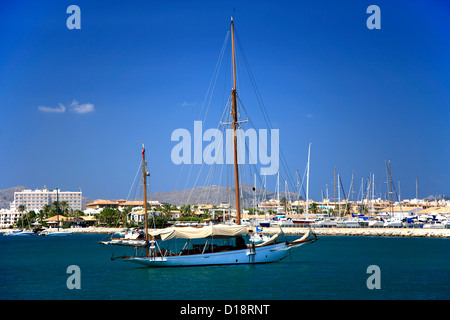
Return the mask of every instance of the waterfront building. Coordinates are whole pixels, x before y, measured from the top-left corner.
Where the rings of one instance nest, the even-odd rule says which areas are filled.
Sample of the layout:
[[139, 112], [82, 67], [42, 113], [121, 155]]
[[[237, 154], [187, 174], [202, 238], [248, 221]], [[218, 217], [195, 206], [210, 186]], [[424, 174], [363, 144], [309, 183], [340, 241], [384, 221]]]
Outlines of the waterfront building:
[[[115, 200], [110, 200], [96, 199], [98, 200], [94, 200], [92, 203], [86, 204], [86, 205], [87, 210], [98, 210], [97, 213], [104, 209], [102, 208], [108, 207], [114, 209], [118, 209], [122, 210], [127, 207], [135, 208], [140, 207], [144, 207], [144, 201], [133, 201], [119, 200], [113, 201]], [[152, 208], [160, 207], [161, 205], [162, 204], [158, 201], [146, 201], [149, 205], [149, 209]]]
[[56, 202], [58, 197], [59, 202], [66, 202], [70, 209], [77, 210], [81, 210], [82, 206], [82, 191], [63, 191], [59, 190], [39, 189], [34, 190], [26, 189], [21, 191], [14, 193], [14, 200], [10, 208], [18, 212], [20, 206], [24, 206], [26, 212], [33, 211], [38, 212], [43, 209], [47, 205], [51, 205]]
[[421, 208], [423, 207], [411, 207], [393, 206], [392, 208], [390, 207], [386, 207], [378, 211], [378, 214], [382, 216], [390, 216], [392, 211], [392, 217], [399, 218], [399, 219], [406, 218], [414, 216], [419, 212], [424, 209]]
[[22, 215], [25, 213], [21, 213], [17, 211], [9, 209], [0, 209], [0, 229], [3, 228], [7, 228], [12, 225], [16, 224], [21, 221]]
[[102, 209], [106, 207], [108, 207], [114, 209], [118, 208], [119, 207], [119, 203], [115, 201], [99, 199], [95, 200], [92, 203], [86, 204], [86, 208], [89, 209]]

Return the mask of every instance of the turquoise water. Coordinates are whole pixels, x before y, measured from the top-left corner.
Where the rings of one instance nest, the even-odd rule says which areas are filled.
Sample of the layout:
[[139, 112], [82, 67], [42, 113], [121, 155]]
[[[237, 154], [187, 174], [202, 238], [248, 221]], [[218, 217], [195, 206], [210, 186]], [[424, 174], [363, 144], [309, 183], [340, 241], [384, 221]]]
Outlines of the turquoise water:
[[[291, 256], [281, 262], [262, 265], [221, 266], [174, 268], [146, 268], [130, 263], [110, 260], [111, 256], [124, 253], [126, 249], [97, 244], [106, 236], [98, 234], [75, 234], [68, 237], [0, 237], [0, 299], [100, 299], [205, 300], [272, 300], [329, 299], [450, 299], [450, 239], [351, 237], [323, 236], [316, 242], [291, 251]], [[66, 282], [70, 274], [66, 272], [69, 265], [77, 265], [81, 272], [81, 289], [68, 290]], [[371, 264], [380, 267], [380, 279], [381, 289], [368, 289], [366, 283], [369, 276], [367, 269]]]

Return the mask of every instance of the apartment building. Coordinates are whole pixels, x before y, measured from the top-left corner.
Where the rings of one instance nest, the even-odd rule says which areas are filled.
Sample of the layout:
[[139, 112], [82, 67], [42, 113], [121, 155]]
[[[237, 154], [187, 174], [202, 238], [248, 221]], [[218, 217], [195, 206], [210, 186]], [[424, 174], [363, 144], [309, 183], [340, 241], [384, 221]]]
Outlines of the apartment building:
[[82, 206], [82, 194], [81, 190], [76, 192], [70, 191], [53, 190], [43, 189], [39, 189], [33, 190], [27, 189], [19, 192], [15, 192], [14, 197], [14, 201], [12, 204], [12, 209], [18, 210], [19, 206], [21, 205], [25, 206], [26, 213], [32, 210], [36, 212], [42, 209], [46, 205], [50, 205], [58, 199], [60, 203], [61, 202], [66, 201], [70, 209], [77, 210], [81, 210]]

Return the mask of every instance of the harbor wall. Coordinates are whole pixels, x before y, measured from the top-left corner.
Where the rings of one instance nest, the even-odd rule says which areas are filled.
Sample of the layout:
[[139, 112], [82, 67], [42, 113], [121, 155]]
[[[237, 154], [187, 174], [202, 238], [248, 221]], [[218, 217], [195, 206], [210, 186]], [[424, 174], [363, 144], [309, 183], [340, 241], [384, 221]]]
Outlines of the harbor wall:
[[[434, 229], [412, 228], [339, 228], [334, 227], [330, 228], [311, 228], [317, 236], [364, 236], [387, 237], [425, 237], [450, 238], [450, 229]], [[69, 228], [64, 230], [74, 233], [92, 233], [109, 234], [120, 231], [124, 228], [114, 228], [92, 227], [87, 228]], [[307, 232], [308, 228], [296, 227], [291, 227], [287, 228], [281, 228], [286, 235], [301, 235]], [[280, 227], [270, 227], [268, 228], [263, 228], [263, 233], [270, 234], [275, 234], [280, 231]], [[0, 233], [6, 232], [10, 229], [0, 229]]]
[[[330, 236], [364, 236], [399, 237], [427, 237], [450, 238], [450, 229], [434, 229], [412, 228], [338, 228], [335, 227], [331, 228], [311, 228], [317, 236], [323, 235]], [[309, 229], [305, 228], [297, 228], [282, 228], [283, 232], [288, 235], [298, 235], [303, 234]], [[273, 234], [279, 232], [280, 228], [264, 228], [263, 232]]]

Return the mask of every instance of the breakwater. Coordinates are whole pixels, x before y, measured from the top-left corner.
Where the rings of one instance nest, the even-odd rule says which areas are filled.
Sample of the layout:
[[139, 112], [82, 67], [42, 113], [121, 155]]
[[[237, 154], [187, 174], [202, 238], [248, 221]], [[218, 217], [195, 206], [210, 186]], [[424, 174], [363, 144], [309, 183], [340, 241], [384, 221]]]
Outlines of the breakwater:
[[[311, 228], [317, 236], [323, 235], [336, 236], [363, 236], [386, 237], [422, 237], [445, 238], [450, 238], [450, 229], [433, 229], [411, 228]], [[288, 235], [295, 235], [304, 234], [307, 230], [307, 228], [297, 228], [282, 228], [283, 232]], [[272, 228], [264, 228], [263, 232], [273, 234], [279, 232], [279, 228], [270, 227]]]

